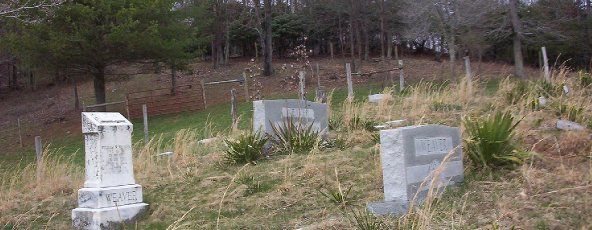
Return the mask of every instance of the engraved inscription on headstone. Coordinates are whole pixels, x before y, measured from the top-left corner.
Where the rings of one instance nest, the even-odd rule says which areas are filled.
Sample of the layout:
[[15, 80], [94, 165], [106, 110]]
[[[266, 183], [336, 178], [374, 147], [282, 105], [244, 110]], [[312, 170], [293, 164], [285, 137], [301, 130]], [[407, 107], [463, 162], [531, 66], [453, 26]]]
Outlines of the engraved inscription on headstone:
[[381, 131], [381, 158], [383, 173], [384, 195], [384, 202], [370, 203], [367, 209], [377, 214], [401, 214], [406, 212], [410, 202], [422, 203], [431, 187], [441, 192], [445, 186], [453, 185], [463, 180], [463, 170], [460, 132], [458, 128], [436, 125], [428, 125], [426, 126], [413, 126]]
[[435, 138], [416, 138], [415, 143], [416, 155], [428, 155], [445, 154], [449, 152], [453, 149], [452, 143], [452, 139], [447, 137], [437, 137]]
[[148, 205], [142, 202], [142, 187], [135, 183], [133, 172], [132, 152], [131, 143], [132, 124], [119, 113], [82, 113], [82, 129], [85, 141], [85, 168], [86, 174], [84, 187], [78, 190], [78, 208], [72, 210], [73, 226], [77, 229], [109, 229], [121, 223], [128, 222], [147, 210]]

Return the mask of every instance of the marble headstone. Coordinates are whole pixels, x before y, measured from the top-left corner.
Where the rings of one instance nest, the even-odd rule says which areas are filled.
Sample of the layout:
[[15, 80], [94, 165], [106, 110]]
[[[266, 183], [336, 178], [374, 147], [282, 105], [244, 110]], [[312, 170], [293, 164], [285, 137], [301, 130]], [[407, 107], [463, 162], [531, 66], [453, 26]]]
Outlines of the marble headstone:
[[556, 123], [557, 130], [558, 129], [566, 131], [582, 131], [586, 129], [587, 128], [578, 123], [566, 120], [558, 120]]
[[373, 95], [369, 95], [368, 100], [371, 103], [378, 103], [384, 100], [386, 100], [390, 98], [390, 95], [386, 94], [371, 94]]
[[84, 187], [78, 190], [78, 208], [72, 210], [73, 225], [75, 229], [112, 229], [123, 223], [131, 222], [148, 209], [148, 204], [142, 202], [142, 187], [135, 182], [133, 170], [131, 137], [133, 126], [125, 117], [118, 113], [82, 113], [82, 130], [85, 141], [85, 180]]
[[294, 99], [287, 99], [283, 100], [261, 100], [253, 102], [254, 112], [253, 127], [255, 132], [260, 132], [258, 133], [273, 135], [273, 126], [281, 126], [287, 119], [291, 119], [294, 123], [303, 125], [305, 127], [312, 125], [313, 129], [318, 132], [321, 133], [328, 131], [328, 108], [326, 104]]
[[[381, 147], [380, 151], [383, 175], [384, 197], [384, 202], [371, 203], [367, 205], [368, 210], [376, 214], [390, 214], [399, 215], [407, 212], [410, 202], [421, 203], [425, 198], [429, 190], [431, 180], [435, 181], [433, 188], [442, 189], [447, 186], [463, 181], [463, 168], [460, 131], [458, 128], [439, 125], [426, 125], [424, 126], [412, 126], [380, 131]], [[437, 168], [440, 173], [433, 173]], [[434, 175], [439, 176], [434, 179]]]

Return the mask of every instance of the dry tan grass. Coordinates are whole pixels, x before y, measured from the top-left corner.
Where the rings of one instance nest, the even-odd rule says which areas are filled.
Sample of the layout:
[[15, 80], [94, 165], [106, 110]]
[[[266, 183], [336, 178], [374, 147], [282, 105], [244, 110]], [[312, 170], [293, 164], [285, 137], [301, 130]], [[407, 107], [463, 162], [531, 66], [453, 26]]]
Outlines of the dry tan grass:
[[[233, 137], [243, 131], [234, 129], [231, 133], [214, 134], [207, 130], [179, 130], [170, 143], [157, 136], [147, 144], [141, 143], [134, 144], [134, 164], [137, 181], [144, 187], [145, 198], [151, 207], [149, 216], [137, 224], [137, 229], [192, 229], [197, 226], [208, 229], [281, 229], [292, 228], [315, 229], [353, 229], [355, 225], [347, 216], [351, 210], [363, 210], [366, 203], [382, 199], [382, 171], [377, 147], [370, 142], [371, 132], [351, 125], [351, 121], [358, 118], [382, 122], [397, 119], [406, 119], [412, 124], [427, 124], [436, 123], [463, 127], [460, 119], [464, 116], [479, 116], [491, 113], [494, 109], [511, 110], [516, 116], [525, 117], [515, 138], [521, 149], [537, 152], [535, 156], [524, 165], [515, 170], [501, 170], [489, 173], [479, 173], [467, 162], [467, 183], [440, 194], [433, 179], [424, 183], [432, 191], [426, 201], [401, 218], [380, 218], [391, 228], [407, 229], [508, 228], [515, 227], [528, 229], [537, 228], [570, 229], [592, 227], [592, 158], [589, 132], [559, 132], [551, 129], [556, 118], [551, 107], [533, 111], [528, 105], [529, 96], [524, 97], [512, 106], [505, 101], [504, 94], [513, 90], [515, 83], [512, 78], [500, 81], [498, 93], [487, 95], [483, 83], [475, 80], [470, 93], [466, 84], [450, 84], [441, 86], [426, 82], [411, 86], [406, 93], [375, 104], [364, 102], [345, 102], [337, 109], [333, 104], [330, 114], [343, 116], [344, 128], [331, 135], [345, 140], [351, 146], [343, 150], [317, 148], [310, 154], [272, 156], [256, 165], [232, 166], [223, 163], [223, 143], [219, 140], [207, 146], [197, 144], [198, 132], [209, 132], [206, 136]], [[61, 159], [49, 153], [45, 160], [42, 183], [35, 183], [35, 165], [30, 165], [21, 170], [2, 174], [0, 196], [0, 223], [9, 228], [69, 228], [70, 209], [76, 206], [76, 190], [81, 187], [83, 170], [66, 159]], [[582, 88], [568, 71], [556, 70], [553, 81], [567, 84], [572, 90], [571, 95], [549, 98], [549, 102], [568, 102], [584, 108], [583, 116], [588, 120], [592, 115], [590, 100], [590, 88]], [[347, 205], [335, 205], [317, 191], [327, 187], [344, 189], [352, 187], [351, 198]], [[173, 157], [156, 156], [165, 151], [174, 151]], [[438, 109], [434, 104], [453, 106]], [[384, 93], [390, 93], [393, 89], [385, 89]], [[329, 104], [335, 102], [329, 97]]]

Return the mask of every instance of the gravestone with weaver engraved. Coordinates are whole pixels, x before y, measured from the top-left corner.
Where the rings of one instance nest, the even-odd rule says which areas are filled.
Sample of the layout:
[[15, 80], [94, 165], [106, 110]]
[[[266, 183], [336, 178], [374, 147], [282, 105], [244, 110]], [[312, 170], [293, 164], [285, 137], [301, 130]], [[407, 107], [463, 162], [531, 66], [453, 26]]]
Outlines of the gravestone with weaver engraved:
[[376, 214], [393, 214], [398, 215], [407, 212], [410, 202], [421, 203], [426, 197], [430, 191], [430, 187], [436, 191], [441, 191], [447, 186], [462, 182], [464, 169], [462, 159], [460, 132], [458, 128], [439, 125], [427, 125], [423, 126], [412, 126], [389, 130], [380, 131], [381, 147], [380, 153], [382, 165], [384, 192], [384, 202], [371, 203], [367, 205], [368, 210]]
[[301, 127], [307, 127], [311, 125], [314, 131], [321, 133], [328, 131], [328, 108], [326, 104], [294, 99], [287, 99], [283, 100], [262, 100], [253, 102], [254, 112], [253, 127], [255, 132], [260, 132], [258, 133], [273, 135], [273, 126], [277, 127], [280, 126], [289, 119]]
[[125, 117], [118, 113], [82, 113], [82, 129], [85, 141], [85, 186], [78, 191], [78, 208], [72, 210], [73, 226], [77, 229], [109, 229], [116, 228], [121, 224], [133, 221], [148, 209], [148, 204], [142, 202], [142, 187], [135, 183], [133, 170], [131, 137], [133, 126]]

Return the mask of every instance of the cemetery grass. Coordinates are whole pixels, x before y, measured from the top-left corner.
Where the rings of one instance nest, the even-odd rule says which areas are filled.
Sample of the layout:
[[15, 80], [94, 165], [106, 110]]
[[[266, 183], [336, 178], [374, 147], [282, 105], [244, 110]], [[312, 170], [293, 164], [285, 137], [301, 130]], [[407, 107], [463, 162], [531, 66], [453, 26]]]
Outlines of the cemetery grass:
[[[214, 107], [206, 113], [158, 117], [151, 120], [154, 140], [145, 146], [141, 140], [141, 124], [135, 122], [134, 166], [137, 182], [143, 186], [145, 202], [150, 204], [150, 212], [137, 223], [130, 225], [129, 229], [277, 229], [308, 227], [312, 229], [353, 229], [356, 225], [352, 212], [363, 212], [365, 203], [382, 200], [382, 179], [378, 147], [372, 139], [372, 133], [351, 120], [385, 121], [403, 118], [407, 119], [407, 124], [442, 124], [461, 127], [461, 117], [486, 115], [497, 109], [506, 109], [521, 117], [527, 115], [519, 127], [514, 140], [522, 149], [536, 153], [527, 163], [514, 169], [507, 168], [481, 172], [466, 161], [465, 182], [458, 187], [449, 189], [439, 198], [400, 218], [380, 217], [385, 227], [407, 229], [475, 228], [572, 229], [586, 229], [592, 227], [592, 161], [591, 146], [587, 132], [560, 132], [550, 129], [556, 117], [552, 107], [532, 111], [526, 98], [509, 105], [503, 98], [516, 82], [505, 80], [494, 83], [481, 83], [474, 86], [474, 94], [467, 96], [463, 84], [437, 84], [422, 82], [401, 94], [395, 94], [392, 100], [376, 104], [344, 102], [345, 91], [337, 90], [333, 95], [331, 115], [338, 118], [339, 128], [331, 133], [330, 140], [340, 140], [344, 146], [331, 148], [318, 148], [307, 154], [273, 155], [252, 165], [231, 166], [223, 162], [225, 148], [221, 139], [236, 136], [240, 131], [230, 131], [228, 106]], [[34, 184], [34, 168], [30, 167], [11, 174], [4, 174], [3, 187], [0, 194], [0, 223], [6, 228], [37, 228], [61, 229], [70, 227], [70, 210], [76, 206], [76, 191], [81, 187], [83, 170], [78, 155], [83, 153], [79, 150], [76, 154], [54, 159], [47, 163], [46, 182]], [[340, 187], [349, 191], [345, 204], [336, 203], [322, 195], [320, 191], [335, 191]], [[239, 111], [242, 116], [240, 130], [249, 130], [251, 104], [240, 104]], [[571, 99], [585, 101], [590, 89], [580, 89], [573, 87], [577, 91]], [[206, 146], [195, 144], [196, 140], [212, 136], [221, 138]], [[375, 87], [356, 91], [359, 99], [375, 91]], [[176, 152], [172, 158], [153, 156], [166, 150]], [[589, 104], [582, 103], [585, 117], [591, 117]], [[80, 140], [65, 141], [64, 149]], [[565, 97], [552, 99], [565, 102]]]

